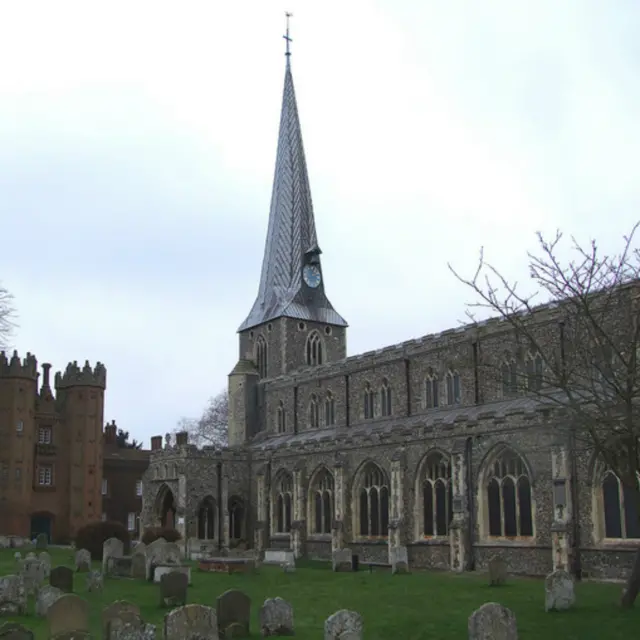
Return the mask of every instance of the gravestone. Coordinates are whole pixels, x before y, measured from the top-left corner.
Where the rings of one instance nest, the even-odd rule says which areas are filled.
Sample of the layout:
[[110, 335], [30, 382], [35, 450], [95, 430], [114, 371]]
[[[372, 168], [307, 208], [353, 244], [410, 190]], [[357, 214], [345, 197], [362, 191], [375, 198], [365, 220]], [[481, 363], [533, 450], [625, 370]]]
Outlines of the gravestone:
[[360, 614], [356, 612], [347, 610], [340, 610], [328, 617], [324, 626], [324, 640], [362, 640], [363, 636], [363, 621]]
[[36, 616], [45, 617], [51, 605], [59, 598], [64, 595], [64, 591], [54, 586], [49, 585], [45, 585], [38, 590], [36, 601]]
[[557, 570], [546, 576], [545, 582], [545, 611], [555, 610], [560, 611], [566, 610], [572, 607], [575, 602], [575, 586], [573, 577], [567, 572], [563, 570]]
[[147, 562], [147, 572], [146, 576], [147, 580], [154, 580], [155, 567], [159, 565], [181, 565], [181, 555], [180, 550], [177, 544], [164, 541], [164, 539], [158, 539], [147, 548], [146, 556]]
[[50, 585], [58, 588], [67, 593], [73, 593], [73, 586], [74, 576], [73, 572], [69, 567], [63, 566], [59, 566], [52, 569], [50, 573], [49, 580]]
[[160, 583], [160, 607], [169, 606], [173, 607], [178, 606], [182, 606], [186, 604], [188, 584], [188, 578], [184, 573], [172, 572], [162, 576]]
[[103, 575], [98, 571], [90, 571], [86, 577], [86, 591], [91, 592], [102, 591], [104, 586]]
[[17, 622], [5, 622], [4, 624], [0, 624], [0, 640], [36, 640], [33, 632]]
[[345, 548], [341, 549], [337, 549], [332, 552], [332, 568], [334, 572], [352, 571], [352, 554], [351, 549]]
[[490, 586], [499, 586], [505, 584], [507, 576], [507, 564], [503, 559], [497, 556], [493, 556], [489, 561], [488, 565]]
[[44, 571], [44, 579], [48, 579], [51, 569], [51, 558], [48, 552], [44, 551], [39, 554], [38, 559], [42, 564]]
[[0, 576], [0, 616], [4, 616], [25, 615], [27, 607], [27, 594], [22, 579], [16, 575]]
[[75, 566], [77, 572], [86, 572], [90, 570], [91, 564], [91, 555], [89, 551], [85, 549], [81, 549], [76, 551], [75, 558]]
[[20, 562], [22, 560], [22, 556], [21, 552], [18, 551], [14, 553], [14, 558], [16, 562]]
[[109, 569], [109, 576], [117, 578], [132, 578], [132, 556], [125, 556], [117, 557], [111, 556], [108, 561]]
[[124, 545], [122, 541], [117, 538], [113, 537], [106, 540], [103, 544], [102, 569], [102, 574], [109, 576], [110, 574], [110, 564], [109, 562], [111, 558], [121, 558], [124, 554]]
[[243, 591], [233, 589], [226, 591], [217, 598], [216, 603], [217, 618], [220, 635], [224, 637], [240, 638], [249, 636], [251, 601], [249, 597]]
[[392, 574], [401, 574], [408, 573], [408, 551], [406, 546], [394, 546], [389, 549], [389, 562], [392, 567]]
[[284, 563], [283, 562], [282, 567], [284, 573], [295, 573], [296, 569], [296, 567], [294, 563]]
[[268, 565], [281, 565], [287, 563], [295, 564], [295, 559], [294, 552], [290, 550], [280, 549], [267, 549], [264, 553], [264, 557], [263, 564]]
[[45, 571], [43, 565], [37, 558], [33, 557], [34, 558], [26, 558], [22, 563], [20, 574], [24, 583], [25, 589], [28, 595], [36, 594], [37, 589], [43, 584]]
[[518, 636], [516, 620], [515, 616], [511, 610], [497, 603], [486, 603], [472, 613], [468, 620], [468, 636], [469, 640], [518, 640]]
[[259, 617], [262, 637], [281, 636], [290, 636], [294, 635], [293, 609], [291, 604], [280, 597], [266, 599], [260, 611]]
[[213, 608], [197, 604], [191, 604], [174, 609], [164, 616], [164, 640], [219, 640], [218, 626], [216, 612]]
[[132, 557], [131, 568], [131, 572], [132, 578], [142, 580], [146, 580], [146, 557], [144, 553], [134, 553]]
[[156, 626], [152, 624], [147, 624], [143, 622], [141, 618], [134, 620], [127, 621], [120, 618], [115, 618], [109, 622], [106, 635], [104, 636], [105, 640], [156, 640]]
[[43, 533], [39, 533], [36, 539], [36, 545], [35, 545], [37, 550], [46, 550], [48, 546], [48, 536]]
[[49, 608], [47, 614], [49, 633], [51, 637], [67, 632], [89, 632], [89, 608], [87, 602], [73, 594], [65, 594], [56, 600]]
[[103, 609], [102, 614], [102, 630], [104, 638], [109, 638], [108, 629], [111, 621], [117, 619], [127, 622], [133, 622], [141, 619], [140, 609], [137, 605], [124, 600], [120, 600], [112, 603]]
[[144, 554], [146, 553], [147, 545], [144, 543], [140, 541], [140, 542], [136, 543], [132, 550], [132, 555], [139, 554]]

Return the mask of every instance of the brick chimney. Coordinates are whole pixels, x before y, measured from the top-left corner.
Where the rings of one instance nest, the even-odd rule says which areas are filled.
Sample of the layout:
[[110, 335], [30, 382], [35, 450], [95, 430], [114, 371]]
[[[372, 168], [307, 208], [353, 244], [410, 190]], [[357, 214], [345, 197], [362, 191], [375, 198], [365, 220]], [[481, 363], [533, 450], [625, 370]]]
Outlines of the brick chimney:
[[187, 431], [183, 431], [176, 434], [176, 444], [177, 446], [181, 446], [188, 445], [188, 433]]
[[155, 436], [151, 438], [151, 450], [154, 451], [161, 450], [162, 448], [162, 440], [163, 442], [162, 436]]
[[106, 425], [104, 431], [104, 440], [105, 444], [110, 445], [116, 445], [117, 430], [117, 426], [114, 419], [111, 423]]

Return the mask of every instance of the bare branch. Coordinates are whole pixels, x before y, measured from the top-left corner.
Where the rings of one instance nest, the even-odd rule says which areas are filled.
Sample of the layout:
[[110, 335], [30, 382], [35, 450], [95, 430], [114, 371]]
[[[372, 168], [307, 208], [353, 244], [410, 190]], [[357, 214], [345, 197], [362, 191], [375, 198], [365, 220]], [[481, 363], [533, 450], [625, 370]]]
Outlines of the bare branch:
[[10, 349], [10, 340], [13, 334], [13, 330], [18, 326], [15, 322], [16, 316], [15, 309], [13, 305], [14, 297], [7, 289], [0, 285], [0, 351]]
[[189, 442], [199, 447], [208, 446], [223, 448], [228, 445], [228, 393], [226, 389], [210, 399], [200, 418], [182, 418], [175, 429], [174, 434], [185, 430], [189, 435]]

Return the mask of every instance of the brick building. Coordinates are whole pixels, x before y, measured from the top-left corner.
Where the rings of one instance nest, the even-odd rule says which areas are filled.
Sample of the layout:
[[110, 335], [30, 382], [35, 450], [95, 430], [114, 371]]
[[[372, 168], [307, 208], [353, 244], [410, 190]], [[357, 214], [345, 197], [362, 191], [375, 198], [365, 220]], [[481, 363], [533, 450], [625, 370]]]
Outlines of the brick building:
[[[411, 566], [459, 571], [485, 570], [491, 556], [500, 553], [512, 572], [543, 575], [557, 567], [594, 577], [622, 577], [629, 573], [640, 538], [635, 502], [617, 478], [589, 448], [577, 449], [563, 418], [532, 393], [545, 363], [500, 320], [445, 331], [347, 358], [347, 324], [327, 299], [290, 65], [287, 59], [275, 174], [265, 252], [257, 299], [239, 330], [239, 359], [229, 377], [229, 450], [197, 449], [181, 439], [153, 452], [144, 480], [142, 520], [146, 526], [174, 521], [184, 537], [200, 539], [200, 546], [224, 550], [240, 543], [260, 549], [291, 546], [297, 555], [328, 559], [345, 548], [365, 559], [387, 561], [392, 547], [406, 547]], [[559, 352], [565, 354], [564, 334], [557, 310], [549, 306], [532, 318]]]

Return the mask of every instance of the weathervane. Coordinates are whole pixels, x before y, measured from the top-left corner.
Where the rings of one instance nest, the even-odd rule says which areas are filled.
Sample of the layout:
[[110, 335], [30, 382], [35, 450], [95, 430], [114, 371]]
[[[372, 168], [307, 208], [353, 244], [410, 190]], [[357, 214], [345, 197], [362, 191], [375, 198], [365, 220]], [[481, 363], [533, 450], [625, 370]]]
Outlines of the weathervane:
[[289, 19], [294, 15], [289, 12], [285, 12], [286, 20], [286, 33], [283, 37], [286, 41], [286, 51], [285, 55], [288, 57], [291, 55], [290, 50], [290, 43], [292, 40], [289, 35]]

